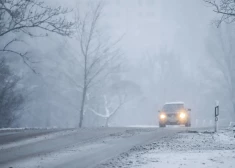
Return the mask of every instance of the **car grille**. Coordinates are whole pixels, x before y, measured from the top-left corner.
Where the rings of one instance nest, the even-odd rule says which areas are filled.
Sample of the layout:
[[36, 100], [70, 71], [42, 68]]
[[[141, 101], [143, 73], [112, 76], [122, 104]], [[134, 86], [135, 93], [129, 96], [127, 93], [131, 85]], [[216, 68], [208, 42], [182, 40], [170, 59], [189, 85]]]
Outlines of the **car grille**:
[[168, 117], [176, 117], [176, 114], [167, 114]]

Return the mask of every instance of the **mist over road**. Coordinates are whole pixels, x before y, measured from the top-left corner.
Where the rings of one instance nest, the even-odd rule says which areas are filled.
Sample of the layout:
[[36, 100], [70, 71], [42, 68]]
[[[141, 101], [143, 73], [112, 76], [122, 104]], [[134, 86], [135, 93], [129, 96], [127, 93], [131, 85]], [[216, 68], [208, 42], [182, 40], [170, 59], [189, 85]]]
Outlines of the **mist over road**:
[[[21, 168], [22, 167], [71, 167], [94, 167], [109, 159], [129, 150], [135, 146], [142, 145], [157, 141], [164, 137], [169, 137], [174, 135], [179, 132], [184, 131], [189, 128], [179, 127], [170, 127], [165, 129], [155, 128], [86, 128], [82, 129], [52, 130], [32, 130], [8, 131], [0, 132], [0, 167], [6, 168], [13, 167]], [[16, 141], [12, 141], [12, 137], [14, 137]]]

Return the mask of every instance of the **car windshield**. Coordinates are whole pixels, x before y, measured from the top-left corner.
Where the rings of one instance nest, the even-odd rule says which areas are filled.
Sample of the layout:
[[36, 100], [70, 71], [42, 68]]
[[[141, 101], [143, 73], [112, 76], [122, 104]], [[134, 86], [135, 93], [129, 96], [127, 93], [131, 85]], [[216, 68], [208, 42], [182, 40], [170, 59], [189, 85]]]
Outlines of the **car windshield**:
[[179, 110], [185, 107], [184, 106], [183, 104], [165, 104], [163, 107], [162, 111], [167, 112], [174, 112]]

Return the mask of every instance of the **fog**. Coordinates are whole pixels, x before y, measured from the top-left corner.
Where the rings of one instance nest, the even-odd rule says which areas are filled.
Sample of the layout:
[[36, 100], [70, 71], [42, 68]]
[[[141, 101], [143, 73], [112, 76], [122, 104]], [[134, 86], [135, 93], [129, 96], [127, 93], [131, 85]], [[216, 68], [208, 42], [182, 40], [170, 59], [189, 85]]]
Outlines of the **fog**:
[[[220, 124], [227, 124], [235, 118], [230, 90], [222, 71], [218, 66], [214, 58], [225, 54], [220, 44], [220, 37], [226, 41], [230, 37], [235, 37], [231, 25], [223, 24], [219, 29], [211, 22], [218, 17], [204, 1], [198, 0], [145, 0], [106, 0], [100, 17], [98, 29], [102, 33], [101, 42], [109, 41], [114, 42], [118, 41], [116, 47], [120, 53], [119, 57], [107, 66], [106, 72], [112, 72], [106, 77], [100, 76], [93, 88], [89, 89], [84, 116], [83, 127], [91, 127], [106, 126], [104, 116], [107, 112], [107, 107], [116, 112], [109, 119], [109, 126], [148, 125], [158, 125], [157, 114], [165, 102], [178, 101], [185, 102], [186, 107], [192, 109], [192, 125], [197, 119], [200, 123], [213, 121], [215, 101], [220, 100]], [[82, 59], [77, 36], [65, 37], [49, 32], [47, 37], [33, 38], [19, 34], [15, 35], [24, 40], [26, 44], [14, 45], [16, 49], [28, 51], [30, 58], [36, 62], [30, 64], [37, 73], [34, 72], [18, 57], [8, 53], [8, 62], [14, 73], [21, 78], [19, 85], [26, 99], [22, 109], [18, 112], [20, 117], [14, 122], [13, 126], [28, 127], [78, 127], [82, 97], [81, 90], [78, 85], [82, 83]], [[73, 20], [78, 10], [82, 17], [99, 1], [73, 0], [68, 1], [62, 0], [51, 0], [45, 3], [54, 6], [59, 5], [74, 9], [69, 15], [69, 19]], [[40, 34], [41, 30], [32, 30]], [[114, 65], [115, 71], [111, 70]], [[6, 37], [1, 42], [5, 40], [10, 37]]]

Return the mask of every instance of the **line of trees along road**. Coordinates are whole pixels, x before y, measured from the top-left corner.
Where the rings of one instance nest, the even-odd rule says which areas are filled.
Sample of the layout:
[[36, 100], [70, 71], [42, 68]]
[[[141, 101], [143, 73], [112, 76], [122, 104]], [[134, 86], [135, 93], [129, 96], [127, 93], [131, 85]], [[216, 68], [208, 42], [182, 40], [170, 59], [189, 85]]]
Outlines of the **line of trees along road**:
[[[0, 119], [0, 127], [22, 126], [45, 127], [57, 126], [64, 127], [77, 127], [102, 125], [107, 127], [121, 116], [135, 115], [141, 117], [142, 111], [147, 110], [144, 106], [155, 106], [154, 102], [162, 103], [170, 97], [176, 100], [175, 96], [186, 90], [190, 99], [190, 90], [199, 89], [202, 85], [193, 83], [194, 79], [182, 75], [177, 78], [177, 74], [184, 74], [183, 64], [177, 54], [163, 51], [158, 54], [148, 50], [136, 68], [132, 67], [124, 56], [120, 44], [124, 36], [114, 39], [103, 23], [105, 4], [101, 1], [89, 1], [85, 7], [78, 3], [76, 7], [72, 9], [59, 6], [48, 5], [46, 1], [30, 0], [0, 0]], [[235, 39], [234, 27], [235, 15], [234, 11], [235, 2], [230, 0], [204, 0], [206, 5], [210, 5], [219, 18], [214, 21], [215, 25], [211, 30], [206, 41], [206, 48], [212, 68], [221, 75], [210, 76], [210, 72], [202, 67], [204, 77], [215, 83], [222, 89], [221, 93], [226, 94], [233, 108], [232, 117], [235, 113], [235, 67], [234, 49]], [[190, 100], [199, 105], [200, 99]], [[153, 116], [156, 109], [148, 108]], [[138, 81], [132, 77], [136, 75], [142, 81]], [[183, 88], [185, 78], [188, 87]], [[206, 95], [200, 91], [197, 96]], [[183, 66], [177, 69], [177, 65]], [[47, 44], [42, 45], [43, 41]], [[142, 67], [143, 71], [138, 69]]]
[[[1, 99], [3, 103], [18, 96], [21, 99], [9, 104], [13, 105], [7, 109], [5, 104], [1, 104], [1, 116], [5, 116], [5, 118], [1, 118], [0, 127], [8, 127], [12, 125], [16, 119], [15, 114], [19, 114], [18, 117], [24, 116], [26, 104], [23, 97], [17, 90], [19, 79], [17, 78], [13, 78], [10, 67], [5, 63], [13, 57], [20, 57], [22, 62], [32, 71], [34, 75], [30, 75], [44, 80], [52, 77], [53, 76], [43, 74], [44, 70], [40, 71], [40, 68], [34, 68], [40, 66], [41, 62], [34, 61], [36, 53], [28, 53], [26, 35], [32, 39], [41, 38], [50, 38], [52, 32], [53, 33], [62, 36], [65, 42], [70, 39], [75, 39], [77, 48], [76, 54], [70, 52], [70, 56], [75, 58], [78, 69], [74, 69], [74, 71], [78, 71], [78, 77], [72, 77], [64, 72], [62, 72], [67, 78], [76, 92], [79, 96], [76, 105], [74, 105], [77, 110], [77, 122], [79, 127], [82, 127], [85, 113], [90, 109], [86, 99], [94, 93], [89, 90], [95, 90], [95, 88], [99, 83], [108, 78], [114, 73], [116, 73], [121, 64], [120, 58], [122, 54], [117, 46], [116, 46], [121, 39], [113, 40], [104, 36], [106, 31], [100, 30], [99, 23], [103, 8], [103, 4], [102, 1], [95, 3], [90, 3], [87, 12], [81, 13], [79, 8], [73, 9], [64, 8], [61, 6], [55, 7], [47, 5], [44, 1], [28, 0], [0, 0], [0, 15], [1, 21], [0, 26], [1, 46], [0, 50], [1, 54], [1, 70], [2, 74], [1, 87], [2, 90]], [[56, 116], [61, 114], [56, 114], [49, 109], [57, 103], [50, 100], [50, 105], [46, 108], [41, 108], [40, 114], [32, 114], [30, 119], [34, 119], [38, 115], [44, 115], [45, 125], [43, 126], [51, 126], [51, 121]], [[36, 88], [47, 89], [43, 86], [49, 84], [37, 84], [31, 88], [30, 92], [37, 93]], [[51, 97], [51, 93], [46, 92], [47, 97]], [[7, 95], [3, 92], [7, 89]], [[70, 22], [68, 15], [72, 18]], [[10, 81], [12, 86], [8, 86]], [[12, 80], [8, 80], [11, 76]], [[6, 119], [10, 121], [5, 122]]]

